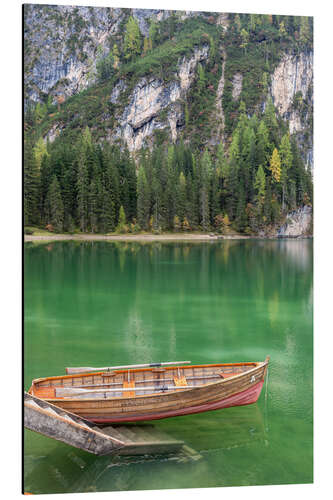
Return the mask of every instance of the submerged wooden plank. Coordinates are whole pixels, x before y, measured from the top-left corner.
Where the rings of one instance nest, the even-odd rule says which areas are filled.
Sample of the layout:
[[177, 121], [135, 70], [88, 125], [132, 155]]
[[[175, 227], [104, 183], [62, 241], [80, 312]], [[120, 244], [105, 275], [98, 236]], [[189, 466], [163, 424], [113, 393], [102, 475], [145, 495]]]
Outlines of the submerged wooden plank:
[[184, 445], [184, 441], [175, 438], [169, 435], [152, 425], [142, 424], [144, 425], [116, 425], [104, 427], [99, 430], [103, 433], [117, 437], [125, 443], [125, 446], [117, 451], [117, 455], [135, 455], [172, 453], [179, 452]]

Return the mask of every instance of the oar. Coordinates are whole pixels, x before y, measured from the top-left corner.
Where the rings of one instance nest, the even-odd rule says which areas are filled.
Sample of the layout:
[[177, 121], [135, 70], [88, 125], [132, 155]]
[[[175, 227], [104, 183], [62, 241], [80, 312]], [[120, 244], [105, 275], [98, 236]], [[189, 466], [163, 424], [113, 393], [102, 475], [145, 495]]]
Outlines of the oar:
[[84, 389], [79, 389], [68, 387], [56, 387], [55, 389], [56, 397], [64, 397], [77, 396], [89, 394], [99, 394], [119, 392], [150, 391], [165, 391], [181, 389], [197, 388], [203, 386], [162, 386], [158, 387], [154, 386], [150, 386], [148, 387], [141, 387], [125, 388], [103, 389], [88, 390]]
[[[102, 387], [121, 386], [123, 385], [123, 381], [118, 382], [106, 383], [91, 384], [75, 385], [75, 388], [81, 388]], [[197, 380], [216, 379], [223, 378], [221, 374], [212, 374], [214, 375], [198, 376], [186, 376], [187, 381], [188, 380]], [[154, 382], [158, 381], [167, 382], [173, 382], [174, 378], [168, 378], [158, 379], [154, 378], [156, 379], [136, 380], [135, 379], [135, 383], [138, 384], [140, 383], [145, 384]]]
[[159, 363], [141, 364], [133, 365], [115, 366], [98, 368], [90, 367], [84, 367], [66, 368], [66, 373], [70, 375], [84, 373], [88, 373], [96, 371], [108, 371], [126, 369], [146, 368], [151, 367], [158, 367], [171, 365], [188, 364], [192, 361], [175, 361], [173, 362], [165, 362]]

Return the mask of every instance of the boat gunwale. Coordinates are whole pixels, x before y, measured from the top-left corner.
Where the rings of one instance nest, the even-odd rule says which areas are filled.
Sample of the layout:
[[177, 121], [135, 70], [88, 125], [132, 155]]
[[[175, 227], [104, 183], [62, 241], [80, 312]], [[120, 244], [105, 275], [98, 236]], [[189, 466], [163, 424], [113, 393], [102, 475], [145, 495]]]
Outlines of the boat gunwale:
[[[85, 377], [94, 375], [95, 376], [114, 373], [118, 375], [124, 373], [132, 372], [131, 373], [152, 371], [153, 367], [149, 367], [145, 368], [128, 369], [114, 370], [110, 370], [110, 373], [106, 370], [95, 372], [87, 372], [79, 374], [50, 376], [41, 378], [33, 379], [32, 383], [38, 383], [45, 380], [64, 379]], [[199, 368], [219, 367], [238, 366], [243, 366], [256, 365], [267, 362], [267, 358], [264, 362], [249, 362], [227, 363], [204, 364], [196, 365], [190, 365], [175, 367], [176, 366], [164, 367], [166, 371], [170, 370], [174, 370], [176, 368], [182, 369]]]
[[[183, 368], [196, 368], [228, 366], [241, 366], [243, 365], [247, 366], [255, 364], [255, 366], [246, 371], [218, 381], [195, 387], [189, 387], [185, 389], [176, 389], [171, 391], [137, 395], [130, 397], [126, 397], [122, 396], [106, 398], [84, 398], [84, 399], [75, 397], [57, 398], [40, 398], [47, 401], [52, 402], [66, 401], [67, 402], [83, 402], [112, 401], [119, 400], [124, 401], [142, 398], [161, 397], [178, 394], [193, 392], [214, 386], [219, 386], [230, 381], [234, 381], [235, 379], [243, 377], [256, 370], [269, 364], [270, 357], [268, 355], [265, 360], [266, 361], [260, 362], [230, 363], [226, 364], [195, 365], [191, 365]], [[62, 376], [47, 377], [33, 380], [32, 385], [29, 390], [29, 394], [33, 387], [34, 382], [38, 382], [48, 380], [60, 379], [78, 377], [93, 375], [100, 375], [106, 371], [102, 371], [100, 372], [95, 372], [84, 374], [68, 375]], [[139, 369], [131, 370], [132, 372], [137, 371], [151, 370], [151, 368], [146, 368], [144, 369]], [[119, 374], [119, 372], [128, 373], [129, 370], [121, 370], [116, 372]], [[174, 367], [169, 367], [166, 369], [174, 369]], [[120, 388], [118, 392], [122, 392]]]

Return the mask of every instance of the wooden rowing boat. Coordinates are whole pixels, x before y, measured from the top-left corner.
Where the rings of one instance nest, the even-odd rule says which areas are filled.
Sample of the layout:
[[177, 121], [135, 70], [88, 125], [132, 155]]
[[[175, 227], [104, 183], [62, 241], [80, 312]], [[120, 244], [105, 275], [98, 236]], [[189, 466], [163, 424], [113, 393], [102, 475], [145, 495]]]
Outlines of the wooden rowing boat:
[[90, 421], [101, 424], [123, 422], [147, 421], [225, 408], [250, 404], [256, 402], [260, 394], [268, 367], [269, 357], [263, 362], [252, 362], [219, 364], [157, 367], [120, 369], [43, 378], [33, 380], [29, 393]]

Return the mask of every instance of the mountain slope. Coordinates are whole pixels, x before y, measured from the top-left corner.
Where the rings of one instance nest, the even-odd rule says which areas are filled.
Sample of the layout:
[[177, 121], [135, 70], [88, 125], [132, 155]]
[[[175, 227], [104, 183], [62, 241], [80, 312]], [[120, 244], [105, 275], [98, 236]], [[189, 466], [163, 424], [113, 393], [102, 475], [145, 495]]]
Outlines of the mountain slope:
[[[308, 183], [300, 169], [312, 170], [312, 88], [313, 70], [312, 19], [287, 16], [247, 15], [150, 10], [27, 5], [25, 9], [25, 98], [26, 113], [25, 128], [34, 145], [41, 140], [48, 141], [49, 154], [69, 143], [74, 144], [81, 139], [83, 130], [88, 126], [93, 144], [118, 146], [125, 156], [130, 152], [138, 170], [142, 150], [148, 146], [152, 153], [157, 148], [167, 149], [172, 143], [201, 157], [206, 150], [215, 166], [222, 143], [224, 159], [229, 166], [236, 161], [238, 170], [237, 199], [228, 205], [226, 168], [220, 168], [222, 179], [216, 209], [212, 210], [212, 194], [208, 195], [211, 225], [218, 214], [234, 218], [249, 205], [258, 204], [258, 184], [254, 189], [259, 161], [264, 171], [266, 197], [276, 193], [280, 216], [287, 208], [294, 209], [304, 199], [312, 198]], [[286, 167], [294, 176], [291, 194], [286, 191], [287, 172], [282, 169], [282, 176], [272, 177], [271, 160], [275, 146], [280, 154], [281, 139], [288, 133], [294, 142], [293, 166]], [[268, 130], [266, 152], [260, 157], [260, 123], [263, 119]], [[253, 135], [253, 155], [246, 153], [246, 141], [252, 142], [247, 134]], [[77, 199], [71, 216], [77, 225], [78, 217]], [[118, 200], [114, 206], [116, 223], [120, 206]], [[178, 162], [177, 176], [187, 168]], [[238, 172], [242, 160], [246, 163], [243, 175]], [[244, 191], [244, 200], [239, 203], [239, 193]], [[150, 200], [151, 218], [155, 204]], [[202, 227], [202, 215], [198, 214], [198, 223]], [[239, 231], [250, 225], [238, 224]], [[193, 180], [186, 178], [187, 190]], [[273, 218], [263, 216], [262, 224]], [[90, 167], [88, 177], [90, 182], [93, 175]], [[238, 153], [233, 152], [237, 142]], [[63, 181], [59, 176], [61, 190]]]

